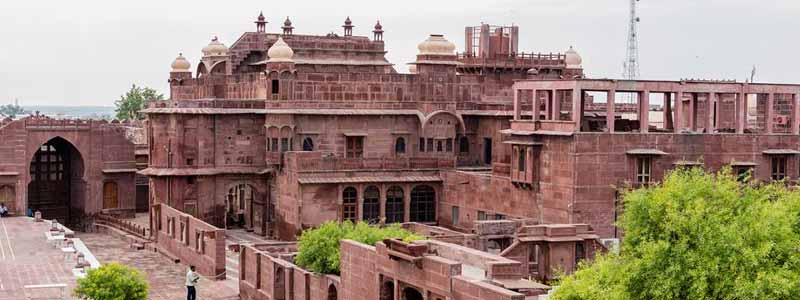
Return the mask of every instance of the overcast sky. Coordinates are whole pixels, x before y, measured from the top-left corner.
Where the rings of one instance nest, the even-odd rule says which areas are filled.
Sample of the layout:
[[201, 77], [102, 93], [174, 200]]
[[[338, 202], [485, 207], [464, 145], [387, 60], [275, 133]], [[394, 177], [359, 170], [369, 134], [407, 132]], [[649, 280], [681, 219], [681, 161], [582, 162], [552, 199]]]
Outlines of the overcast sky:
[[[182, 51], [195, 68], [204, 45], [216, 34], [229, 47], [244, 31], [255, 31], [254, 19], [262, 9], [269, 23], [266, 30], [275, 33], [286, 16], [290, 16], [298, 34], [323, 34], [333, 31], [341, 34], [343, 20], [349, 15], [356, 26], [353, 34], [369, 36], [377, 18], [384, 25], [387, 57], [403, 73], [407, 63], [413, 61], [417, 44], [431, 33], [442, 33], [463, 51], [464, 27], [485, 23], [505, 25], [514, 23], [520, 26], [520, 52], [562, 52], [572, 44], [583, 57], [585, 73], [594, 78], [620, 78], [625, 54], [629, 0], [506, 0], [300, 1], [205, 1], [140, 0], [134, 1], [87, 0], [15, 1], [2, 0], [0, 8], [0, 104], [10, 103], [18, 97], [23, 105], [110, 105], [134, 83], [155, 88], [166, 94], [169, 64]], [[756, 82], [800, 83], [800, 35], [800, 0], [641, 0], [640, 5], [640, 55], [642, 79], [708, 78], [745, 80], [754, 65], [757, 69]]]

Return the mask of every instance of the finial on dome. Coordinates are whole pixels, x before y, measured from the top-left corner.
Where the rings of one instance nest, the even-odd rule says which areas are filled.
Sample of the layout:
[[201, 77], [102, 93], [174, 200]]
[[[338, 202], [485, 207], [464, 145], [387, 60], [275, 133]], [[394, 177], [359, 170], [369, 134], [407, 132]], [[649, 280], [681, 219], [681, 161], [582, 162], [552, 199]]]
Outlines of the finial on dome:
[[228, 49], [224, 44], [220, 42], [217, 36], [214, 36], [211, 41], [207, 46], [202, 49], [204, 56], [223, 56], [227, 55]]
[[383, 35], [382, 24], [381, 26], [379, 19], [374, 27], [373, 34], [374, 32], [374, 41], [382, 41], [383, 39]]
[[171, 72], [191, 72], [190, 70], [191, 66], [190, 62], [181, 54], [183, 53], [179, 53], [179, 56], [172, 62], [171, 66], [172, 70]]
[[352, 28], [354, 27], [352, 24], [352, 22], [349, 16], [348, 16], [345, 21], [345, 25], [341, 26], [344, 28], [344, 36], [352, 36]]
[[292, 23], [287, 15], [285, 22], [284, 20], [284, 26], [282, 27], [284, 36], [285, 35], [292, 35], [293, 28]]
[[269, 58], [267, 61], [268, 63], [281, 62], [293, 62], [292, 57], [293, 59], [294, 52], [288, 44], [284, 41], [282, 37], [279, 37], [277, 41], [270, 47], [267, 53]]

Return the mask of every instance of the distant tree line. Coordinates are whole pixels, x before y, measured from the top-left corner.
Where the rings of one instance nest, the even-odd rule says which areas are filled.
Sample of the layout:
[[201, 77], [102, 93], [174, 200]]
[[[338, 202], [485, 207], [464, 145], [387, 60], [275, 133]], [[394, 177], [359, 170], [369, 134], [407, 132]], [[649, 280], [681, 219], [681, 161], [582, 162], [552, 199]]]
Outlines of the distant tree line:
[[8, 105], [4, 105], [0, 106], [0, 115], [4, 115], [13, 118], [15, 118], [20, 115], [28, 114], [29, 112], [25, 111], [23, 107], [16, 104], [6, 104]]

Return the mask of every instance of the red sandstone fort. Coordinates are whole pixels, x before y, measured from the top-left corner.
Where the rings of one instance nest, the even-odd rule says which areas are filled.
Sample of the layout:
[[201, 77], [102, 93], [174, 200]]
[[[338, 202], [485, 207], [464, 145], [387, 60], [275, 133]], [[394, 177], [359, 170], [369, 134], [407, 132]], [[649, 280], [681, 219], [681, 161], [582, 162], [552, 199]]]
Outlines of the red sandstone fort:
[[[408, 63], [409, 73], [401, 73], [385, 58], [384, 31], [379, 21], [368, 36], [354, 36], [354, 22], [347, 18], [340, 33], [297, 35], [289, 18], [271, 34], [261, 14], [253, 32], [246, 32], [228, 46], [216, 38], [203, 48], [201, 61], [190, 62], [180, 54], [171, 65], [169, 100], [155, 102], [144, 111], [148, 120], [141, 124], [95, 121], [65, 121], [36, 116], [0, 122], [0, 198], [20, 215], [31, 209], [66, 222], [100, 216], [128, 217], [136, 212], [150, 212], [150, 224], [145, 237], [183, 261], [198, 265], [201, 274], [225, 272], [225, 231], [240, 228], [279, 242], [241, 247], [239, 279], [241, 299], [527, 299], [545, 291], [548, 287], [527, 279], [552, 280], [556, 268], [572, 271], [577, 262], [612, 247], [621, 234], [614, 226], [619, 211], [618, 189], [657, 183], [669, 169], [698, 165], [714, 171], [729, 165], [740, 175], [752, 170], [752, 179], [765, 181], [799, 177], [800, 85], [698, 80], [636, 81], [585, 78], [577, 50], [565, 45], [563, 53], [538, 53], [518, 49], [520, 27], [480, 25], [466, 28], [463, 52], [441, 34], [420, 38], [416, 60]], [[314, 274], [292, 264], [293, 242], [301, 231], [331, 220], [398, 223], [431, 239], [413, 245], [389, 240], [373, 246], [342, 240], [342, 276]]]

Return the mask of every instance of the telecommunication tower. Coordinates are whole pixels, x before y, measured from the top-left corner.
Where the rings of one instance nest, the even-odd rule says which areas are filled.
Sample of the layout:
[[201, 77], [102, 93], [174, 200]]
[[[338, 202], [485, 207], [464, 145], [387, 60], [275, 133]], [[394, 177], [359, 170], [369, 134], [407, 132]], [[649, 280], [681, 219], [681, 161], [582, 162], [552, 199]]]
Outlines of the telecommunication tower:
[[624, 68], [623, 75], [623, 79], [634, 80], [640, 76], [639, 69], [638, 38], [638, 24], [640, 20], [637, 14], [637, 3], [640, 0], [630, 0], [630, 17], [629, 24], [626, 59], [623, 63]]

